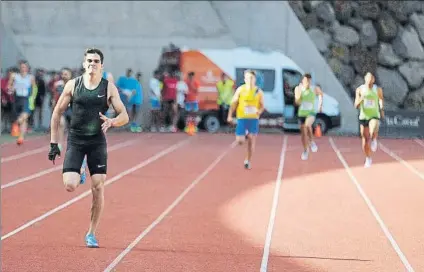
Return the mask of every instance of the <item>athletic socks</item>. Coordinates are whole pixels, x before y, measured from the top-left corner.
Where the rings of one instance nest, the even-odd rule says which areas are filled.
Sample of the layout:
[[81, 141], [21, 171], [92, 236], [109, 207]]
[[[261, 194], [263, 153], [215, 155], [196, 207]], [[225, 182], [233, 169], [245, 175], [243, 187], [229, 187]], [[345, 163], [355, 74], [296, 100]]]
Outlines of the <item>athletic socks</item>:
[[370, 147], [372, 152], [376, 152], [377, 150], [378, 144], [376, 139], [372, 139], [371, 142]]

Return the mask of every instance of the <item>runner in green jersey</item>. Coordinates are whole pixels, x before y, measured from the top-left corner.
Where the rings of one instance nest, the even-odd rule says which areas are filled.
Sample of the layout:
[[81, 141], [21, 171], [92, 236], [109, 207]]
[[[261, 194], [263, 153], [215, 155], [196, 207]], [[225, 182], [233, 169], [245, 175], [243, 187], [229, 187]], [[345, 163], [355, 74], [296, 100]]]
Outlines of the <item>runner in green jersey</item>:
[[309, 147], [312, 152], [317, 152], [318, 148], [316, 144], [313, 140], [313, 131], [312, 126], [315, 120], [316, 112], [315, 103], [317, 96], [319, 101], [318, 112], [322, 112], [322, 101], [323, 93], [320, 87], [316, 86], [311, 86], [311, 74], [305, 74], [302, 79], [301, 84], [295, 88], [295, 102], [299, 107], [298, 112], [298, 116], [300, 123], [301, 138], [304, 149], [301, 156], [302, 160], [307, 160], [309, 153]]
[[365, 84], [359, 86], [356, 90], [355, 106], [359, 111], [359, 120], [362, 143], [362, 147], [366, 157], [364, 166], [367, 167], [371, 166], [372, 162], [371, 155], [371, 151], [374, 152], [377, 150], [377, 141], [380, 118], [384, 117], [383, 106], [383, 92], [381, 88], [374, 84], [375, 78], [373, 74], [367, 73], [365, 76]]

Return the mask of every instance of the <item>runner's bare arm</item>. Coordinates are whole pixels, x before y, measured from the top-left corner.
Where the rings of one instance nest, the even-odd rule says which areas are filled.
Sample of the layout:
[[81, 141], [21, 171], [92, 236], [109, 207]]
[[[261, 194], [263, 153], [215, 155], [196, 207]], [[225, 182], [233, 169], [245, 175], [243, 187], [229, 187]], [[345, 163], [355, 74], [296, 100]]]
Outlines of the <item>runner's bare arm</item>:
[[114, 118], [113, 119], [113, 126], [115, 127], [119, 127], [124, 125], [128, 123], [129, 119], [128, 114], [124, 105], [120, 97], [117, 87], [111, 82], [109, 82], [108, 87], [108, 91], [109, 99], [107, 100], [111, 101], [113, 107], [115, 111], [118, 115]]
[[318, 97], [319, 101], [319, 105], [318, 106], [319, 112], [322, 112], [323, 102], [323, 92], [320, 86], [316, 86], [315, 88], [315, 92]]
[[263, 92], [261, 89], [259, 92], [260, 97], [259, 104], [258, 114], [259, 116], [263, 113], [265, 109], [264, 102], [264, 97]]
[[379, 104], [380, 110], [384, 110], [384, 100], [383, 91], [381, 87], [379, 87], [378, 90]]
[[383, 118], [384, 116], [384, 98], [383, 91], [381, 87], [379, 87], [377, 93], [378, 91], [379, 101], [380, 114]]
[[71, 79], [73, 80], [68, 81], [64, 87], [63, 91], [58, 100], [58, 101], [55, 106], [52, 114], [51, 123], [51, 143], [58, 143], [58, 129], [60, 121], [60, 118], [64, 112], [68, 107], [72, 97], [72, 93], [75, 85], [75, 80]]
[[232, 99], [228, 114], [228, 118], [232, 117], [236, 108], [237, 108], [238, 104], [239, 97], [240, 91], [239, 87], [235, 92]]
[[296, 105], [300, 105], [301, 101], [301, 91], [299, 87], [300, 86], [296, 86], [294, 91], [295, 95], [295, 103]]
[[361, 96], [360, 89], [361, 88], [357, 88], [355, 92], [355, 100], [354, 104], [355, 108], [359, 108], [359, 107], [363, 100]]

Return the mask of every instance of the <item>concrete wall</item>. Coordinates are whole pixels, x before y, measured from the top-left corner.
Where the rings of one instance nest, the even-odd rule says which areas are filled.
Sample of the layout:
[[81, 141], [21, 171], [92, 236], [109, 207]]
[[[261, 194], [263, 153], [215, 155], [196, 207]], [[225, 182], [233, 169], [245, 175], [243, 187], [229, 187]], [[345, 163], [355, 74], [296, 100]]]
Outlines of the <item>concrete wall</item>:
[[[238, 46], [250, 46], [256, 49], [275, 49], [283, 51], [296, 61], [305, 70], [312, 71], [328, 93], [339, 101], [342, 109], [344, 128], [357, 130], [349, 118], [357, 115], [349, 110], [352, 106], [337, 80], [318, 52], [289, 6], [286, 2], [186, 1], [163, 2], [155, 1], [115, 1], [96, 2], [70, 1], [64, 2], [42, 1], [11, 1], [2, 3], [2, 16], [5, 27], [13, 32], [16, 43], [22, 48], [22, 52], [33, 65], [50, 69], [57, 69], [63, 66], [80, 67], [84, 49], [93, 46], [101, 47], [105, 54], [105, 69], [113, 73], [116, 79], [129, 67], [143, 73], [143, 85], [146, 90], [153, 69], [157, 66], [161, 48], [171, 42], [180, 46], [216, 48], [232, 48]], [[298, 51], [300, 45], [305, 48]]]
[[[143, 86], [147, 91], [148, 82], [153, 70], [157, 66], [161, 48], [172, 42], [179, 45], [187, 45], [193, 47], [229, 48], [236, 46], [228, 30], [223, 26], [208, 2], [198, 1], [175, 1], [169, 2], [147, 1], [140, 2], [132, 1], [116, 1], [94, 2], [72, 1], [63, 2], [45, 1], [15, 1], [2, 3], [2, 17], [6, 27], [13, 31], [15, 40], [21, 45], [23, 53], [34, 66], [50, 69], [57, 69], [64, 66], [73, 67], [81, 67], [85, 48], [95, 46], [101, 48], [105, 55], [105, 70], [112, 72], [115, 79], [124, 74], [126, 68], [130, 67], [135, 71], [143, 72]], [[147, 123], [148, 117], [147, 113], [143, 121]]]
[[16, 64], [19, 60], [24, 58], [24, 56], [21, 51], [14, 39], [14, 35], [10, 32], [10, 30], [4, 27], [3, 22], [0, 22], [0, 40], [1, 38], [0, 43], [1, 65], [2, 72], [6, 72], [6, 69], [12, 66], [16, 65]]

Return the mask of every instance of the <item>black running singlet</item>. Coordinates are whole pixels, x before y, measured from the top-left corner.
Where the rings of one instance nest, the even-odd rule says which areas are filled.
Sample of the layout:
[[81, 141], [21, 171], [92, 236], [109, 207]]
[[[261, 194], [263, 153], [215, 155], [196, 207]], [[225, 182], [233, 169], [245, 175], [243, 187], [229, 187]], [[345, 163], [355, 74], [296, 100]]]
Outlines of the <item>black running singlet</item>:
[[101, 125], [103, 122], [100, 118], [99, 112], [105, 114], [108, 109], [107, 93], [108, 81], [102, 78], [97, 88], [90, 90], [85, 87], [83, 81], [83, 77], [82, 76], [75, 78], [75, 86], [71, 102], [72, 114], [70, 126], [70, 134], [81, 136], [93, 136], [102, 133], [101, 129]]

